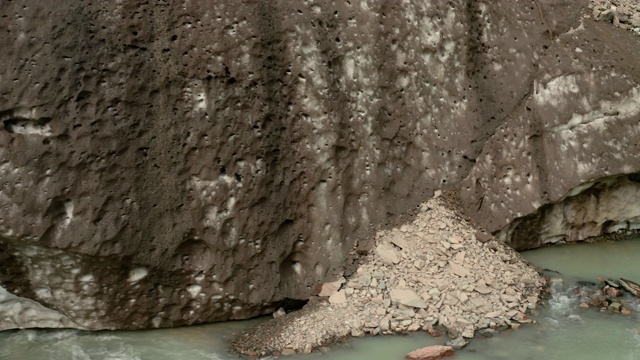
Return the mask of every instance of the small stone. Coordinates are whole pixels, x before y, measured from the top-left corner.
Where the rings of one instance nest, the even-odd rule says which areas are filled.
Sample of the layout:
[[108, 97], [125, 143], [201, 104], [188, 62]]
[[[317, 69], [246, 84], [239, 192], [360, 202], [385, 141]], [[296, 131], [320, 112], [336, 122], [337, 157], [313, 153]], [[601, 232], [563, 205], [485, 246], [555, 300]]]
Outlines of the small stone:
[[596, 20], [601, 20], [605, 22], [612, 23], [614, 19], [615, 16], [613, 11], [609, 9], [610, 10], [606, 10], [600, 13], [598, 19]]
[[621, 13], [617, 13], [617, 17], [618, 17], [620, 23], [623, 24], [630, 24], [631, 22], [629, 16], [628, 16], [625, 14]]
[[344, 289], [345, 293], [347, 296], [351, 296], [354, 292], [354, 289], [349, 287]]
[[404, 250], [408, 249], [409, 246], [407, 241], [399, 234], [397, 234], [397, 235], [393, 237], [391, 241], [392, 243], [393, 244]]
[[475, 232], [475, 238], [479, 241], [483, 243], [485, 243], [493, 239], [493, 236], [489, 233], [483, 230], [479, 230]]
[[394, 316], [398, 319], [407, 319], [415, 317], [416, 313], [411, 309], [398, 309], [393, 311]]
[[449, 346], [456, 350], [460, 349], [464, 347], [469, 344], [469, 341], [464, 338], [465, 337], [460, 336], [452, 340], [447, 341], [444, 345]]
[[340, 290], [334, 294], [329, 297], [329, 303], [334, 304], [346, 304], [347, 302], [346, 294], [344, 290]]
[[415, 350], [406, 355], [406, 359], [413, 360], [438, 360], [448, 356], [454, 355], [454, 350], [451, 346], [434, 345], [432, 346], [426, 347]]
[[477, 333], [481, 336], [487, 338], [491, 338], [496, 332], [495, 330], [488, 328], [487, 329], [483, 329], [478, 331]]
[[616, 312], [620, 312], [621, 307], [622, 309], [622, 304], [618, 302], [614, 302], [609, 306], [609, 310], [616, 311]]
[[471, 275], [471, 273], [467, 268], [462, 265], [457, 264], [453, 262], [449, 262], [450, 267], [450, 271], [455, 275], [459, 276], [460, 277], [467, 277]]
[[579, 306], [581, 308], [589, 308], [589, 304], [585, 302], [581, 302]]
[[394, 265], [400, 262], [401, 258], [399, 253], [397, 249], [395, 249], [392, 245], [386, 244], [381, 244], [376, 247], [376, 253], [379, 258], [381, 262], [387, 265]]
[[272, 315], [274, 319], [286, 315], [286, 312], [282, 307], [280, 308], [272, 314]]
[[432, 326], [434, 325], [428, 324], [427, 324], [422, 327], [422, 330], [428, 333], [433, 337], [440, 337], [441, 335], [440, 331], [439, 331]]
[[369, 321], [365, 322], [364, 326], [367, 328], [374, 328], [378, 327], [378, 323], [374, 321]]
[[310, 354], [312, 352], [313, 348], [311, 344], [306, 344], [304, 347], [303, 353], [304, 352], [306, 354]]
[[341, 285], [345, 282], [344, 278], [339, 279], [339, 280], [332, 282], [322, 284], [319, 291], [318, 296], [324, 297], [328, 297], [332, 295], [340, 289]]
[[465, 303], [468, 299], [468, 295], [465, 293], [461, 293], [459, 297], [459, 299], [461, 303]]
[[474, 290], [479, 293], [485, 295], [490, 294], [492, 291], [492, 289], [486, 285], [478, 285], [480, 286], [476, 286]]
[[474, 331], [474, 327], [471, 325], [469, 325], [464, 328], [461, 334], [463, 338], [473, 338], [475, 332]]
[[284, 350], [283, 348], [281, 355], [285, 356], [289, 356], [297, 354], [296, 353], [296, 351], [292, 349], [286, 348]]
[[607, 286], [606, 288], [605, 286], [604, 293], [607, 295], [611, 297], [619, 297], [623, 295], [624, 291], [621, 289], [616, 288]]

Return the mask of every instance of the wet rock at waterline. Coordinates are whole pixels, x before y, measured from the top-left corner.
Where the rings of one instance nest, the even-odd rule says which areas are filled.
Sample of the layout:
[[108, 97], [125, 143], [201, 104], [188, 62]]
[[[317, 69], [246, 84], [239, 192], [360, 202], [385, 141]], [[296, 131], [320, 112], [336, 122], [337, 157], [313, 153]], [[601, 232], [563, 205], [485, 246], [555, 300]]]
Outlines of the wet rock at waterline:
[[406, 359], [413, 360], [439, 360], [451, 356], [455, 354], [454, 349], [448, 346], [434, 345], [431, 346], [415, 350], [410, 353], [406, 355]]
[[[500, 238], [515, 246], [532, 247], [521, 234], [574, 238], [636, 226], [637, 208], [597, 208], [614, 194], [635, 203], [635, 176], [608, 184], [608, 176], [626, 176], [640, 171], [637, 147], [640, 44], [631, 33], [582, 17], [587, 1], [489, 4], [464, 1], [414, 3], [368, 1], [307, 4], [276, 1], [104, 2], [62, 1], [37, 3], [23, 0], [0, 6], [3, 56], [0, 90], [0, 285], [10, 294], [35, 301], [47, 309], [37, 316], [0, 323], [0, 327], [59, 326], [50, 320], [54, 313], [67, 326], [90, 329], [167, 327], [250, 317], [297, 305], [309, 298], [316, 285], [338, 279], [356, 244], [356, 254], [375, 249], [375, 228], [401, 222], [400, 216], [427, 200], [437, 188], [452, 188], [470, 219], [487, 228], [480, 240], [492, 243], [490, 234], [510, 225]], [[454, 293], [432, 293], [424, 303], [450, 307], [470, 302], [476, 308], [491, 308], [493, 303], [474, 300], [501, 285], [485, 281]], [[464, 282], [475, 278], [462, 257], [430, 266]], [[543, 206], [583, 194], [576, 206], [562, 205], [563, 222], [549, 221]], [[357, 296], [396, 289], [395, 279], [376, 276], [377, 287], [351, 288]], [[454, 252], [459, 245], [444, 237], [430, 246]], [[507, 294], [494, 302], [517, 304], [522, 300]], [[446, 311], [436, 318], [447, 324], [453, 315]], [[407, 319], [378, 325], [400, 328]], [[452, 224], [437, 223], [438, 230], [450, 228]], [[543, 232], [527, 232], [538, 223]]]
[[[613, 313], [620, 313], [626, 315], [630, 314], [634, 306], [629, 304], [629, 300], [622, 297], [627, 293], [636, 298], [640, 297], [640, 285], [630, 280], [622, 279], [617, 282], [612, 279], [605, 279], [598, 284], [590, 281], [578, 281], [573, 289], [579, 301], [579, 307], [584, 308], [588, 308], [593, 307], [602, 311], [607, 311]], [[559, 281], [557, 278], [555, 281]]]
[[624, 279], [621, 278], [619, 281], [620, 285], [628, 292], [637, 297], [640, 297], [640, 285], [632, 281]]

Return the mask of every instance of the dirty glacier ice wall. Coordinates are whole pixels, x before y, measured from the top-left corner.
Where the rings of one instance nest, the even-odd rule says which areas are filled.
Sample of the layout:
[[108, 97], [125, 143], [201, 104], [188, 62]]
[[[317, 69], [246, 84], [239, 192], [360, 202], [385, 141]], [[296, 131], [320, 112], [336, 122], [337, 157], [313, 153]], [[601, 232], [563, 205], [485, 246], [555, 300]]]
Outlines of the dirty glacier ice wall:
[[[468, 16], [465, 2], [422, 4], [371, 1], [331, 3], [289, 2], [90, 2], [66, 1], [55, 5], [23, 1], [2, 6], [3, 48], [9, 49], [0, 82], [1, 149], [0, 246], [8, 259], [2, 267], [0, 281], [9, 292], [40, 302], [86, 328], [137, 328], [178, 325], [252, 316], [269, 311], [286, 299], [306, 299], [312, 286], [339, 271], [353, 245], [366, 250], [373, 230], [420, 202], [442, 184], [455, 184], [468, 172], [475, 147], [468, 149], [469, 138], [484, 137], [472, 80], [468, 80]], [[97, 303], [105, 311], [93, 311]]]
[[[505, 196], [502, 172], [515, 164], [542, 168], [536, 179], [549, 182], [555, 194], [564, 194], [580, 183], [601, 175], [598, 171], [574, 177], [542, 161], [526, 162], [515, 156], [527, 145], [552, 159], [552, 146], [567, 147], [561, 137], [533, 137], [514, 143], [504, 133], [539, 129], [541, 120], [522, 122], [537, 92], [574, 77], [579, 84], [587, 80], [588, 62], [618, 65], [619, 58], [604, 59], [581, 44], [589, 60], [576, 56], [564, 59], [582, 41], [603, 44], [601, 29], [594, 24], [581, 25], [579, 12], [586, 2], [505, 2], [498, 6], [479, 1], [417, 2], [202, 1], [149, 3], [138, 1], [96, 3], [69, 0], [56, 3], [17, 1], [1, 7], [0, 27], [5, 66], [0, 75], [0, 249], [3, 257], [0, 285], [14, 295], [34, 300], [59, 314], [58, 322], [88, 329], [165, 327], [254, 316], [309, 295], [312, 286], [339, 273], [352, 249], [368, 250], [372, 232], [422, 202], [440, 187], [458, 188], [471, 216], [494, 232], [503, 227], [502, 217], [515, 218], [561, 196], [545, 197], [544, 190], [531, 191], [531, 196], [508, 195], [505, 207], [492, 207]], [[573, 108], [558, 106], [552, 117], [548, 103], [535, 107], [536, 117], [561, 127], [571, 119]], [[614, 99], [610, 88], [579, 86], [591, 104]], [[614, 83], [627, 99], [638, 78], [618, 76]], [[596, 85], [608, 79], [604, 70], [592, 74]], [[573, 99], [573, 92], [563, 90], [551, 96]]]

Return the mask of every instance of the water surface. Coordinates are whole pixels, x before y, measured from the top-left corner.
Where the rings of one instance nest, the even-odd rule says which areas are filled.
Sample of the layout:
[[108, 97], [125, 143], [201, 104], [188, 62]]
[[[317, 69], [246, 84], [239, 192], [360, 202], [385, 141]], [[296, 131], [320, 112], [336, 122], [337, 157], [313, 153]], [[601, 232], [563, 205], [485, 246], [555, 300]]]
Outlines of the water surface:
[[[625, 301], [634, 312], [627, 316], [578, 307], [579, 301], [571, 289], [577, 280], [594, 280], [598, 277], [626, 278], [640, 283], [640, 238], [619, 241], [559, 246], [524, 252], [524, 256], [539, 266], [557, 271], [553, 296], [545, 306], [539, 307], [535, 325], [524, 325], [516, 330], [509, 330], [491, 338], [474, 339], [465, 349], [459, 350], [455, 358], [459, 360], [493, 360], [574, 359], [595, 360], [610, 359], [623, 360], [640, 359], [640, 304], [636, 298], [626, 296]], [[252, 321], [243, 321], [172, 329], [137, 331], [86, 332], [74, 330], [27, 330], [0, 332], [0, 359], [23, 360], [132, 360], [136, 359], [147, 360], [202, 360], [209, 359], [234, 360], [239, 358], [228, 352], [226, 341], [230, 335], [250, 325]], [[287, 357], [292, 360], [403, 359], [406, 353], [419, 347], [445, 343], [445, 338], [432, 338], [423, 332], [404, 336], [369, 337], [351, 340], [336, 346], [326, 354], [318, 352], [310, 355]]]

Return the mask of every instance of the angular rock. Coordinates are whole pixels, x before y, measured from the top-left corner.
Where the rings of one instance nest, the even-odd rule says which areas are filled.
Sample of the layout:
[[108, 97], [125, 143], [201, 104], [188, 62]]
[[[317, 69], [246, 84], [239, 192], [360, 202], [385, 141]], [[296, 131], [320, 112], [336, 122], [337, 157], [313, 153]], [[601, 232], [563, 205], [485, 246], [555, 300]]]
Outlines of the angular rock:
[[450, 340], [445, 343], [446, 346], [450, 346], [452, 348], [456, 350], [461, 349], [470, 343], [465, 338], [461, 336], [454, 339]]
[[581, 302], [579, 305], [580, 308], [589, 308], [589, 304], [585, 302]]
[[432, 346], [426, 347], [415, 350], [406, 355], [405, 359], [414, 360], [438, 360], [456, 354], [453, 348], [449, 346], [434, 345]]
[[477, 230], [475, 233], [475, 238], [479, 241], [483, 243], [485, 243], [493, 239], [493, 236], [487, 232], [483, 230]]
[[604, 288], [603, 291], [607, 296], [614, 297], [619, 297], [623, 295], [624, 291], [621, 289], [616, 288], [607, 286], [607, 287]]
[[286, 312], [282, 307], [280, 308], [272, 314], [273, 318], [277, 318], [286, 315]]
[[407, 240], [401, 235], [400, 234], [396, 234], [391, 240], [392, 244], [396, 245], [397, 246], [403, 250], [405, 250], [409, 248], [409, 244]]
[[609, 9], [602, 12], [598, 15], [598, 20], [610, 23], [612, 23], [615, 17], [615, 12]]
[[346, 294], [344, 290], [340, 290], [329, 297], [329, 303], [334, 304], [346, 304], [347, 302]]
[[346, 279], [342, 278], [338, 280], [333, 282], [327, 283], [322, 284], [319, 291], [318, 296], [323, 297], [327, 297], [332, 295], [337, 292], [345, 281], [345, 280]]
[[479, 285], [474, 288], [475, 291], [479, 293], [484, 295], [489, 294], [492, 292], [492, 288], [486, 285]]
[[390, 296], [393, 303], [400, 304], [416, 308], [426, 308], [427, 305], [416, 293], [409, 289], [394, 289], [390, 291]]
[[471, 272], [465, 267], [456, 263], [451, 262], [449, 263], [451, 272], [456, 275], [460, 277], [467, 277], [471, 275]]
[[285, 356], [289, 356], [296, 355], [296, 351], [292, 349], [286, 348], [284, 350], [283, 348], [281, 355]]
[[376, 254], [383, 263], [387, 265], [394, 265], [400, 262], [401, 256], [397, 249], [395, 249], [392, 245], [386, 244], [381, 244], [376, 247]]
[[627, 291], [633, 295], [637, 297], [640, 297], [640, 285], [632, 281], [624, 279], [621, 278], [619, 282], [622, 287]]

